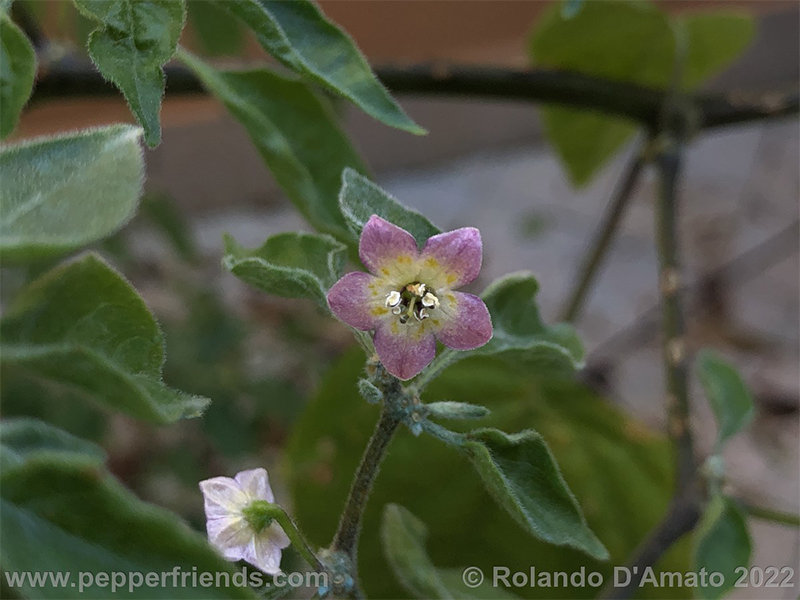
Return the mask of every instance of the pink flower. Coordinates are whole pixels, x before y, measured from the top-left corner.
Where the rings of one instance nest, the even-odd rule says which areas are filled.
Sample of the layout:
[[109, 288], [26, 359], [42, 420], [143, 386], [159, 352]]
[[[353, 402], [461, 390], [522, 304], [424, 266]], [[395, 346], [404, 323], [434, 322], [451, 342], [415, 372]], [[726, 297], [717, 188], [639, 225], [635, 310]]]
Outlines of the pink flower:
[[475, 295], [453, 291], [477, 278], [482, 262], [482, 244], [479, 230], [469, 227], [429, 237], [421, 253], [413, 236], [403, 229], [373, 214], [362, 231], [359, 247], [359, 257], [370, 273], [349, 272], [331, 287], [327, 297], [330, 308], [339, 319], [359, 330], [374, 330], [374, 344], [379, 358], [388, 372], [405, 381], [421, 372], [435, 357], [436, 339], [453, 349], [468, 350], [484, 345], [492, 338], [492, 326], [489, 313], [483, 301]]
[[209, 542], [229, 561], [245, 560], [268, 574], [279, 574], [282, 549], [289, 545], [289, 539], [280, 526], [269, 518], [269, 506], [275, 501], [266, 470], [260, 468], [240, 472], [234, 478], [216, 477], [202, 481], [199, 485], [204, 496]]

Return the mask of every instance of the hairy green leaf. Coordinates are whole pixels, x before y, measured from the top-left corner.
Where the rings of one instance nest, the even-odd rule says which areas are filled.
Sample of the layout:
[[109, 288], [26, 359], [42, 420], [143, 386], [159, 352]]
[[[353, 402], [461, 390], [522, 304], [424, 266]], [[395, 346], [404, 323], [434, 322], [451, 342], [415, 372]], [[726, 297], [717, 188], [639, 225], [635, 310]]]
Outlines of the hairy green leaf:
[[499, 430], [486, 428], [473, 431], [468, 434], [463, 450], [470, 459], [490, 492], [518, 523], [530, 533], [554, 544], [567, 545], [580, 549], [601, 560], [609, 558], [608, 552], [589, 528], [574, 496], [567, 486], [546, 443], [536, 431], [528, 430], [515, 434], [508, 434]]
[[96, 255], [89, 254], [51, 270], [24, 288], [12, 302], [0, 324], [3, 366], [23, 368], [46, 379], [68, 385], [108, 407], [150, 421], [165, 423], [199, 415], [209, 401], [165, 387], [161, 380], [161, 371], [164, 360], [164, 343], [162, 334], [154, 318], [130, 284]]
[[28, 38], [13, 22], [5, 12], [0, 12], [0, 138], [5, 138], [13, 131], [17, 123], [21, 112], [31, 93], [36, 71], [36, 59], [35, 52]]
[[350, 100], [369, 115], [390, 126], [417, 134], [424, 134], [425, 130], [412, 121], [396, 103], [372, 72], [366, 60], [349, 36], [326, 18], [315, 4], [308, 0], [240, 0], [236, 2], [220, 2], [222, 6], [238, 17], [253, 30], [264, 49], [290, 68]]
[[318, 97], [303, 83], [295, 79], [282, 76], [268, 70], [234, 71], [217, 71], [196, 57], [182, 50], [179, 57], [198, 75], [206, 88], [220, 99], [236, 119], [243, 125], [278, 182], [298, 209], [314, 227], [344, 240], [351, 240], [352, 236], [347, 229], [337, 203], [337, 198], [342, 170], [349, 166], [361, 171], [365, 170], [361, 160], [336, 122], [328, 104]]
[[132, 217], [141, 194], [144, 168], [140, 138], [142, 129], [126, 125], [116, 125], [48, 138], [40, 138], [0, 149], [0, 179], [3, 183], [2, 213], [0, 217], [0, 251], [5, 259], [18, 260], [34, 259], [70, 251], [98, 240], [114, 232]]
[[[529, 49], [534, 64], [552, 68], [572, 70], [610, 79], [667, 89], [672, 80], [676, 55], [674, 26], [685, 26], [687, 45], [683, 67], [683, 84], [693, 87], [728, 65], [749, 44], [753, 29], [752, 19], [733, 13], [713, 13], [682, 16], [676, 23], [651, 3], [610, 0], [603, 2], [587, 2], [576, 15], [566, 14], [555, 5], [540, 19], [530, 37]], [[541, 109], [545, 130], [573, 183], [583, 186], [617, 152], [636, 130], [634, 123], [588, 111], [549, 106]]]
[[22, 417], [3, 420], [0, 424], [0, 460], [3, 470], [18, 466], [33, 458], [74, 455], [88, 459], [94, 458], [97, 464], [102, 464], [105, 459], [105, 453], [101, 448], [92, 443], [36, 419]]
[[569, 373], [582, 366], [583, 350], [581, 342], [573, 328], [567, 324], [545, 325], [541, 319], [535, 297], [538, 290], [538, 283], [532, 274], [524, 271], [505, 275], [488, 286], [482, 296], [492, 317], [493, 337], [487, 344], [469, 353], [483, 355], [499, 355], [527, 368], [535, 366], [554, 375], [558, 373]]
[[73, 0], [83, 15], [99, 23], [99, 27], [89, 35], [88, 46], [89, 54], [103, 76], [115, 84], [123, 93], [132, 111], [144, 129], [146, 143], [151, 147], [157, 146], [161, 139], [160, 110], [165, 88], [165, 77], [162, 67], [174, 54], [185, 21], [185, 6], [183, 0]]
[[700, 572], [703, 568], [707, 573], [718, 572], [724, 576], [724, 584], [720, 587], [709, 585], [696, 587], [695, 592], [696, 597], [712, 600], [720, 598], [733, 588], [738, 576], [735, 570], [739, 567], [748, 568], [750, 564], [751, 542], [745, 515], [734, 499], [716, 494], [711, 500], [695, 533], [694, 572]]
[[407, 208], [367, 178], [348, 168], [342, 174], [342, 186], [339, 192], [339, 206], [349, 228], [355, 236], [359, 236], [365, 224], [373, 214], [377, 215], [394, 224], [405, 229], [414, 236], [419, 246], [423, 246], [429, 237], [442, 232], [435, 226], [422, 214], [412, 209]]
[[748, 388], [735, 368], [716, 354], [706, 350], [699, 353], [697, 359], [697, 371], [706, 396], [711, 406], [716, 418], [718, 429], [716, 446], [717, 450], [731, 437], [743, 429], [751, 420], [754, 414], [754, 404]]
[[292, 232], [270, 236], [260, 248], [251, 251], [238, 246], [230, 236], [226, 236], [223, 264], [240, 279], [265, 292], [284, 297], [311, 298], [327, 311], [326, 292], [340, 276], [346, 257], [346, 247], [327, 235]]
[[[107, 598], [113, 595], [110, 582], [96, 577], [102, 573], [109, 575], [119, 572], [129, 574], [117, 593], [140, 598], [254, 598], [248, 589], [231, 585], [231, 568], [208, 545], [201, 535], [190, 530], [177, 515], [138, 500], [102, 468], [95, 451], [80, 453], [81, 442], [51, 427], [38, 425], [33, 434], [44, 451], [24, 447], [16, 464], [4, 469], [0, 478], [0, 521], [4, 542], [0, 548], [0, 561], [6, 574], [22, 571], [40, 572], [44, 564], [49, 571], [69, 573], [69, 584], [55, 586], [52, 579], [34, 587], [28, 579], [14, 586], [26, 596], [41, 598]], [[0, 431], [4, 453], [27, 434], [12, 424], [11, 432], [4, 423]], [[180, 574], [194, 571], [212, 573], [214, 585], [206, 586], [183, 582]], [[153, 572], [160, 574], [156, 582], [145, 585], [144, 577]], [[178, 567], [177, 581], [161, 573], [172, 573]], [[144, 576], [137, 584], [132, 576], [136, 571]]]

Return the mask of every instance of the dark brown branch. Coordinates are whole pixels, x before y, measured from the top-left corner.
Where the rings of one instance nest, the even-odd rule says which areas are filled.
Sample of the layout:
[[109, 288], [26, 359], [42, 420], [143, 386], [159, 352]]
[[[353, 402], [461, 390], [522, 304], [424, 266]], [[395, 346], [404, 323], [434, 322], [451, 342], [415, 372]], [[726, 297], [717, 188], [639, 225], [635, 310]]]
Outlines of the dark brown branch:
[[[492, 98], [557, 104], [596, 111], [638, 122], [651, 129], [657, 128], [667, 92], [633, 84], [599, 78], [573, 72], [543, 69], [527, 70], [471, 66], [438, 67], [429, 65], [418, 65], [405, 68], [385, 67], [376, 69], [377, 75], [390, 90], [399, 94], [439, 95]], [[800, 109], [798, 94], [796, 90], [789, 92], [770, 92], [752, 96], [741, 94], [696, 94], [689, 99], [698, 110], [701, 127], [713, 127], [793, 114]], [[118, 93], [114, 87], [103, 79], [91, 64], [82, 60], [69, 59], [46, 67], [37, 83], [31, 101], [54, 98], [113, 95]], [[187, 68], [170, 64], [167, 69], [167, 94], [205, 93], [200, 83]]]

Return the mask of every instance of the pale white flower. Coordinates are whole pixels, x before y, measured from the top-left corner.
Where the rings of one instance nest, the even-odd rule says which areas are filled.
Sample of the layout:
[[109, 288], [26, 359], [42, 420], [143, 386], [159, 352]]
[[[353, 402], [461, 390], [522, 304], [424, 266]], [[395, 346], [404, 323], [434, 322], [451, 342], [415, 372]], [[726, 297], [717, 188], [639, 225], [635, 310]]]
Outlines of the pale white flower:
[[290, 544], [290, 540], [278, 524], [265, 515], [270, 505], [274, 502], [274, 496], [269, 484], [267, 472], [262, 468], [239, 472], [234, 478], [216, 477], [201, 481], [199, 485], [204, 497], [209, 542], [223, 554], [224, 558], [233, 561], [244, 560], [265, 572], [274, 575], [280, 572], [281, 551]]

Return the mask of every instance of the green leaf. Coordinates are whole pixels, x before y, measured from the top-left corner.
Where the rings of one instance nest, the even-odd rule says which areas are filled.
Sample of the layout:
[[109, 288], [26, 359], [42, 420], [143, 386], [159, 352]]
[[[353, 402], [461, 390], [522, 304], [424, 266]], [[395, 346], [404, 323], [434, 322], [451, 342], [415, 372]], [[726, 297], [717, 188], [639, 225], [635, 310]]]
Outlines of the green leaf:
[[72, 435], [39, 420], [28, 418], [11, 418], [0, 422], [0, 463], [4, 470], [18, 466], [34, 458], [45, 458], [49, 456], [64, 456], [73, 455], [87, 459], [93, 458], [98, 465], [102, 464], [105, 459], [105, 453], [101, 448], [92, 443]]
[[387, 125], [416, 134], [425, 134], [425, 130], [412, 121], [396, 103], [372, 72], [366, 60], [349, 36], [326, 18], [315, 4], [308, 0], [240, 0], [236, 2], [222, 1], [220, 5], [239, 18], [253, 30], [263, 48], [288, 67], [350, 100], [368, 114]]
[[[686, 28], [688, 44], [683, 72], [685, 86], [694, 87], [729, 64], [749, 44], [754, 28], [752, 19], [733, 13], [709, 13], [680, 17], [678, 22], [672, 23], [667, 15], [651, 4], [621, 0], [608, 0], [604, 2], [586, 2], [578, 14], [567, 15], [555, 5], [540, 20], [531, 35], [529, 48], [534, 65], [576, 71], [605, 78], [665, 89], [670, 85], [674, 69], [675, 51], [674, 25], [680, 23]], [[541, 109], [545, 130], [573, 183], [583, 186], [620, 149], [636, 130], [635, 124], [589, 111], [549, 106]]]
[[381, 524], [381, 538], [384, 551], [391, 570], [404, 587], [414, 598], [427, 599], [515, 598], [514, 594], [510, 594], [501, 588], [493, 588], [488, 579], [478, 586], [466, 587], [462, 576], [464, 569], [444, 569], [435, 567], [428, 555], [425, 546], [428, 530], [424, 523], [402, 506], [395, 504], [387, 504], [384, 509]]
[[454, 597], [440, 579], [436, 569], [427, 554], [424, 545], [428, 530], [423, 523], [403, 507], [395, 504], [388, 504], [384, 509], [381, 532], [383, 547], [389, 563], [395, 575], [414, 598], [448, 599]]
[[104, 77], [113, 82], [123, 93], [133, 113], [144, 129], [146, 143], [151, 147], [157, 146], [161, 139], [160, 112], [161, 102], [165, 89], [165, 77], [162, 67], [174, 54], [185, 19], [185, 6], [183, 0], [73, 0], [83, 15], [96, 21], [101, 25], [89, 35], [88, 48], [90, 56]]
[[434, 418], [453, 419], [475, 419], [482, 418], [488, 415], [490, 411], [484, 406], [460, 402], [448, 401], [442, 401], [423, 404], [425, 409], [430, 416]]
[[354, 235], [359, 236], [365, 224], [373, 214], [377, 215], [406, 230], [414, 236], [419, 246], [422, 247], [429, 237], [442, 232], [435, 226], [422, 214], [403, 205], [367, 178], [348, 168], [342, 174], [342, 186], [339, 192], [339, 206], [350, 230]]
[[713, 600], [720, 598], [733, 588], [737, 577], [736, 569], [740, 567], [748, 568], [750, 564], [751, 542], [745, 516], [742, 510], [733, 499], [717, 494], [711, 500], [695, 533], [694, 571], [699, 573], [702, 568], [708, 573], [717, 572], [724, 576], [724, 585], [717, 587], [710, 585], [703, 587], [699, 586], [694, 592], [697, 597]]
[[714, 11], [706, 13], [689, 13], [678, 17], [678, 21], [685, 29], [688, 40], [688, 52], [683, 75], [685, 86], [693, 88], [728, 66], [749, 46], [754, 36], [756, 27], [751, 15], [729, 11]]
[[130, 284], [96, 255], [89, 254], [55, 268], [24, 288], [10, 305], [0, 324], [0, 338], [3, 344], [0, 359], [4, 366], [22, 368], [45, 379], [65, 384], [112, 409], [123, 411], [135, 417], [159, 423], [173, 422], [181, 418], [198, 416], [209, 401], [171, 389], [162, 384], [161, 373], [164, 357], [164, 340], [156, 321]]
[[[565, 17], [556, 4], [541, 18], [530, 38], [530, 52], [535, 65], [577, 71], [606, 78], [662, 87], [668, 85], [674, 53], [674, 43], [669, 21], [665, 14], [648, 4], [614, 0], [603, 2], [586, 2], [579, 13]], [[584, 185], [622, 146], [637, 129], [633, 123], [586, 111], [549, 106], [540, 109], [546, 133], [559, 156], [572, 182], [577, 185]]]
[[528, 430], [515, 434], [508, 434], [499, 430], [486, 428], [470, 432], [463, 449], [472, 462], [490, 492], [518, 523], [530, 533], [554, 544], [571, 546], [583, 550], [594, 557], [603, 560], [609, 557], [608, 552], [589, 528], [574, 496], [567, 486], [546, 443], [536, 431]]
[[[463, 454], [427, 435], [416, 437], [404, 429], [398, 431], [387, 454], [365, 510], [359, 555], [359, 574], [367, 597], [400, 598], [408, 595], [390, 573], [380, 545], [380, 530], [383, 508], [387, 503], [400, 503], [429, 526], [427, 549], [443, 580], [461, 578], [460, 566], [479, 566], [488, 577], [493, 566], [501, 565], [527, 573], [533, 563], [538, 571], [598, 571], [607, 582], [613, 577], [613, 564], [623, 564], [666, 511], [673, 491], [672, 451], [666, 438], [626, 416], [610, 402], [571, 379], [550, 379], [545, 372], [532, 374], [495, 358], [482, 356], [470, 358], [449, 368], [427, 388], [423, 400], [433, 402], [453, 398], [491, 408], [485, 425], [500, 429], [536, 428], [547, 442], [570, 488], [575, 494], [591, 528], [608, 549], [612, 559], [604, 563], [568, 546], [556, 547], [521, 530], [518, 524], [490, 495]], [[380, 410], [364, 402], [357, 392], [357, 380], [363, 376], [364, 353], [355, 347], [331, 367], [319, 389], [292, 430], [284, 461], [296, 517], [314, 545], [328, 545], [335, 531], [352, 480], [338, 474], [355, 472]], [[523, 598], [570, 599], [596, 597], [597, 587], [562, 587], [526, 587], [507, 590]], [[689, 570], [689, 548], [683, 541], [658, 564], [656, 572]], [[689, 589], [642, 588], [642, 598], [687, 598], [691, 593]], [[454, 421], [449, 423], [455, 431], [467, 431], [473, 423]], [[475, 596], [489, 598], [490, 594], [483, 590]]]
[[240, 53], [244, 44], [244, 33], [240, 24], [214, 0], [191, 0], [187, 5], [189, 21], [196, 34], [195, 39], [206, 53], [213, 56], [228, 55], [236, 55]]
[[754, 404], [748, 388], [735, 368], [720, 357], [706, 350], [699, 353], [697, 357], [697, 371], [706, 396], [711, 406], [716, 418], [718, 429], [716, 448], [721, 448], [722, 444], [749, 424], [754, 414]]
[[267, 293], [283, 297], [313, 298], [323, 309], [328, 310], [326, 297], [327, 291], [340, 276], [346, 257], [346, 247], [327, 235], [290, 232], [270, 236], [259, 249], [248, 250], [238, 246], [231, 236], [225, 235], [225, 254], [223, 258], [224, 266], [242, 280]]
[[[317, 229], [331, 234], [340, 239], [352, 241], [352, 236], [347, 229], [337, 203], [337, 198], [342, 170], [347, 167], [364, 170], [361, 160], [336, 122], [329, 105], [316, 95], [302, 82], [265, 70], [237, 71], [217, 71], [182, 49], [179, 56], [197, 75], [207, 89], [221, 100], [232, 114], [245, 128], [279, 184], [306, 219]], [[245, 2], [227, 2], [223, 5], [239, 5]]]
[[[68, 574], [69, 584], [52, 586], [52, 580], [43, 585], [32, 586], [28, 580], [14, 586], [27, 597], [46, 598], [109, 598], [118, 594], [137, 598], [254, 598], [248, 589], [230, 585], [231, 568], [208, 545], [201, 535], [190, 530], [177, 515], [138, 500], [102, 468], [95, 453], [63, 452], [58, 455], [51, 451], [24, 453], [22, 461], [10, 468], [4, 468], [0, 482], [0, 525], [4, 541], [0, 550], [0, 558], [6, 577], [15, 572], [48, 570]], [[209, 572], [215, 578], [219, 576], [221, 585], [204, 586], [183, 585], [179, 575], [176, 585], [172, 585], [171, 578], [159, 578], [155, 585], [140, 583], [128, 593], [128, 586], [134, 579], [126, 579], [122, 589], [113, 594], [108, 580], [103, 584], [93, 577], [100, 573], [153, 573], [171, 572], [177, 567], [182, 573]], [[53, 435], [53, 441], [41, 440], [43, 446], [51, 448], [65, 446], [66, 434], [48, 428]], [[3, 425], [3, 450], [7, 452], [5, 424]], [[81, 584], [87, 584], [90, 572], [95, 583], [82, 589]], [[39, 430], [44, 439], [46, 430]]]
[[470, 352], [454, 352], [446, 360], [460, 360], [471, 355], [495, 355], [529, 371], [545, 372], [552, 376], [571, 373], [582, 366], [583, 350], [581, 342], [573, 328], [567, 324], [545, 325], [541, 319], [535, 297], [538, 290], [538, 282], [529, 272], [517, 272], [505, 276], [492, 283], [483, 292], [482, 297], [492, 317], [493, 337], [486, 345]]
[[0, 179], [3, 183], [2, 211], [0, 215], [0, 250], [5, 260], [29, 260], [67, 252], [96, 241], [114, 232], [130, 219], [135, 211], [141, 193], [144, 167], [140, 142], [141, 129], [125, 125], [116, 125], [50, 138], [39, 138], [22, 144], [0, 148]]
[[5, 12], [0, 12], [0, 77], [0, 138], [4, 138], [10, 134], [16, 126], [21, 112], [31, 93], [36, 71], [36, 58], [34, 49], [27, 37], [13, 22]]

